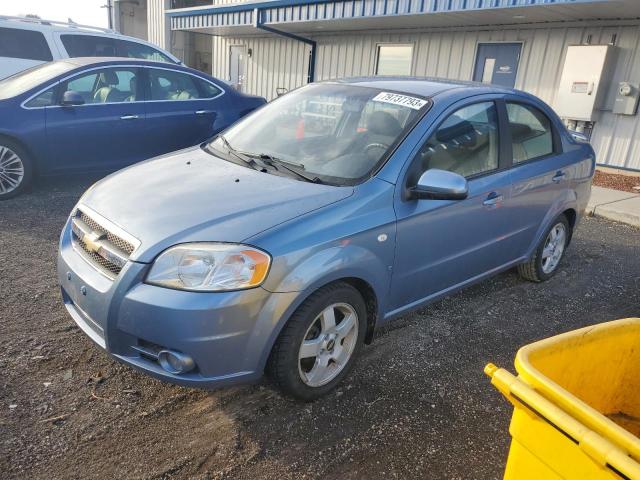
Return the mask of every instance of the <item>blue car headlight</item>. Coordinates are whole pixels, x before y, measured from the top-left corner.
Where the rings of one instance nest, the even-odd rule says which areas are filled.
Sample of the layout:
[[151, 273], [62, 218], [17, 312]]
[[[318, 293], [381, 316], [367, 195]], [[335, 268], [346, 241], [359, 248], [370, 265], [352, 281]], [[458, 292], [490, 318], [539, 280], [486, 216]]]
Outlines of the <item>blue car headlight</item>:
[[188, 243], [172, 247], [163, 252], [155, 261], [146, 279], [146, 283], [168, 288], [193, 291], [223, 291], [247, 289], [261, 285], [267, 275], [272, 258], [266, 253], [253, 247], [237, 244], [211, 243]]

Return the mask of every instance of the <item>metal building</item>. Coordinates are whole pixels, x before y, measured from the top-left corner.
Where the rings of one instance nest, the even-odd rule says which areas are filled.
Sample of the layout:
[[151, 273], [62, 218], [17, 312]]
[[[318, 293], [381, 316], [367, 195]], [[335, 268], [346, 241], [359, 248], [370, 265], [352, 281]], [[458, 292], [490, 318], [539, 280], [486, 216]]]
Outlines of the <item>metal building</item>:
[[[122, 11], [132, 7], [144, 9], [140, 15], [147, 23], [147, 39], [171, 50], [190, 64], [237, 85], [241, 90], [270, 98], [311, 81], [350, 76], [391, 74], [440, 77], [498, 83], [531, 92], [555, 107], [571, 126], [589, 132], [600, 164], [640, 171], [640, 119], [636, 112], [640, 88], [640, 0], [247, 0], [243, 1], [119, 0], [120, 26], [124, 33], [136, 32], [127, 29]], [[577, 45], [590, 45], [594, 49], [572, 50]], [[188, 56], [200, 57], [200, 66]]]

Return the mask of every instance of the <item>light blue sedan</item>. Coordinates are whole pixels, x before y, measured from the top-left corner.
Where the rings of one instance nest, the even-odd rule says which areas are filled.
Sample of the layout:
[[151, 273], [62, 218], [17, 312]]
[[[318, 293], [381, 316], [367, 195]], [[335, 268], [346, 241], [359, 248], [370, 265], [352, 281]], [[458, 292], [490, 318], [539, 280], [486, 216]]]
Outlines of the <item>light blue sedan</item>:
[[553, 277], [587, 204], [596, 161], [589, 143], [567, 131], [555, 113], [539, 99], [521, 92], [489, 86], [407, 78], [366, 78], [314, 84], [293, 91], [244, 118], [207, 144], [160, 157], [115, 173], [90, 188], [75, 207], [62, 233], [58, 263], [63, 302], [80, 329], [114, 357], [158, 378], [183, 385], [208, 388], [258, 380], [266, 372], [286, 393], [303, 400], [315, 399], [334, 388], [348, 373], [363, 345], [372, 341], [374, 330], [396, 317], [511, 267], [517, 267], [525, 280], [542, 281]]

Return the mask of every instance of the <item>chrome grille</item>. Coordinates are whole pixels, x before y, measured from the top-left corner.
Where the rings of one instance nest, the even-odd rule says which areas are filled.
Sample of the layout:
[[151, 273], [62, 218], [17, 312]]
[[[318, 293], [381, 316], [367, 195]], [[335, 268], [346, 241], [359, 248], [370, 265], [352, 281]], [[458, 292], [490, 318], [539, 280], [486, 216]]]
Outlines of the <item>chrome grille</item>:
[[112, 244], [117, 247], [121, 250], [129, 255], [134, 251], [134, 247], [131, 243], [108, 231], [83, 212], [79, 210], [79, 218], [93, 231], [102, 234], [106, 235], [108, 241]]
[[72, 241], [76, 248], [87, 261], [104, 274], [113, 279], [118, 275], [127, 262], [129, 257], [136, 247], [132, 242], [113, 232], [111, 228], [106, 227], [104, 222], [99, 223], [91, 216], [78, 208], [72, 217]]

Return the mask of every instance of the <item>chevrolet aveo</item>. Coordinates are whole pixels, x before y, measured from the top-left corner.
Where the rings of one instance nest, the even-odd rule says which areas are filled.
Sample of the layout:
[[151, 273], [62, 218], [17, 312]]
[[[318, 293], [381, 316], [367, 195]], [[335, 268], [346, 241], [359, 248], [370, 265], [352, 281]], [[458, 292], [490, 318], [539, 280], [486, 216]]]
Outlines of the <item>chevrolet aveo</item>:
[[312, 84], [285, 95], [246, 117], [210, 142], [138, 164], [105, 178], [86, 191], [72, 212], [61, 236], [58, 267], [64, 305], [83, 331], [116, 359], [161, 379], [183, 385], [208, 388], [258, 380], [265, 372], [289, 395], [308, 401], [328, 392], [347, 375], [363, 344], [371, 342], [375, 329], [394, 318], [498, 272], [514, 267], [529, 281], [545, 281], [554, 275], [588, 200], [595, 163], [594, 150], [580, 136], [569, 133], [551, 108], [531, 95], [498, 87], [404, 78], [367, 78]]

